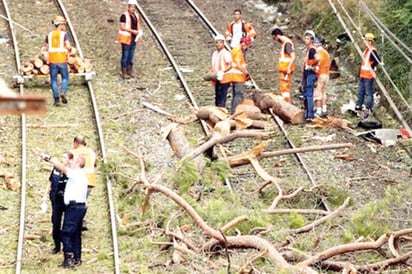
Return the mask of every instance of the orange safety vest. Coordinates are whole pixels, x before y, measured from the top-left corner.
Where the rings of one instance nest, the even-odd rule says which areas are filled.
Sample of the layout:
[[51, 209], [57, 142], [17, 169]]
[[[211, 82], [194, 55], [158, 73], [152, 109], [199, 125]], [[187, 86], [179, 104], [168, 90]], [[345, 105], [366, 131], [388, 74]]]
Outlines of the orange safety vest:
[[[248, 37], [252, 38], [252, 42], [255, 37], [256, 39], [257, 34], [255, 29], [252, 24], [253, 23], [247, 22], [247, 23], [242, 20], [241, 22], [242, 24], [242, 37]], [[237, 23], [234, 21], [233, 21], [227, 25], [226, 34], [225, 32], [225, 37], [232, 37], [233, 35], [233, 24]]]
[[[293, 42], [289, 39], [290, 38], [285, 37], [285, 41], [282, 43], [278, 56], [279, 56], [278, 71], [286, 73], [288, 70], [289, 65], [292, 60], [292, 58], [291, 54], [286, 54], [285, 51], [286, 44], [289, 43], [291, 44], [293, 50], [295, 50]], [[291, 68], [292, 73], [295, 69], [295, 64], [293, 63], [291, 67]]]
[[65, 42], [64, 40], [66, 33], [66, 32], [59, 30], [54, 30], [48, 34], [48, 62], [51, 63], [66, 63], [67, 61], [67, 50], [65, 46]]
[[243, 53], [240, 45], [239, 47], [236, 47], [231, 50], [232, 62], [232, 68], [227, 72], [230, 74], [231, 78], [231, 82], [245, 82], [246, 80], [246, 75], [239, 69], [238, 64], [239, 63], [242, 68], [246, 69], [246, 64]]
[[[223, 79], [218, 82], [223, 83], [230, 83], [231, 81], [231, 75], [229, 72], [229, 66], [226, 61], [229, 61], [230, 65], [232, 63], [231, 56], [229, 52], [225, 49], [223, 47], [223, 49], [214, 53], [212, 60], [212, 70], [213, 72], [224, 71]], [[230, 60], [225, 60], [225, 53], [229, 53]]]
[[317, 74], [319, 75], [326, 74], [324, 75], [329, 75], [330, 71], [330, 56], [328, 52], [323, 48], [321, 47], [317, 49], [317, 53], [319, 56], [319, 60], [317, 68]]
[[[122, 30], [119, 27], [119, 31], [117, 35], [117, 41], [120, 43], [124, 44], [129, 45], [133, 42], [131, 41], [132, 33]], [[123, 13], [123, 15], [125, 15], [126, 20], [125, 24], [126, 28], [130, 30], [131, 28], [131, 17], [129, 13], [127, 12]], [[140, 18], [136, 12], [135, 15], [137, 19], [137, 30], [140, 30], [141, 28]]]
[[85, 160], [85, 165], [83, 169], [85, 172], [87, 176], [88, 180], [88, 186], [95, 187], [96, 185], [96, 177], [95, 168], [96, 156], [94, 152], [91, 148], [87, 147], [78, 147], [72, 151], [75, 156], [82, 156]]
[[360, 73], [360, 78], [369, 79], [374, 79], [374, 78], [371, 71], [373, 70], [372, 65], [372, 61], [370, 61], [370, 56], [373, 50], [377, 51], [376, 50], [376, 48], [372, 47], [370, 48], [366, 48], [366, 49], [363, 54], [363, 56]]
[[314, 67], [312, 66], [316, 63], [316, 59], [315, 58], [311, 59], [309, 59], [309, 55], [310, 49], [314, 48], [316, 52], [316, 48], [312, 45], [309, 49], [307, 49], [306, 55], [304, 59], [304, 69], [307, 70], [311, 68], [309, 67]]

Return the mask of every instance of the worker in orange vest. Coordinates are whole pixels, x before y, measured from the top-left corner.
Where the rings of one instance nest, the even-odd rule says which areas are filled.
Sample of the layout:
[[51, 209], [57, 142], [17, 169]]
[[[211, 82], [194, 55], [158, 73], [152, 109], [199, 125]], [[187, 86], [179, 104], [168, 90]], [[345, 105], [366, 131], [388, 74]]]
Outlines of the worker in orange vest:
[[249, 75], [247, 69], [247, 65], [245, 61], [245, 57], [244, 54], [252, 43], [251, 38], [247, 37], [242, 37], [240, 41], [240, 45], [236, 47], [231, 50], [232, 64], [232, 68], [228, 71], [231, 77], [232, 91], [231, 114], [235, 113], [236, 107], [243, 101], [244, 95], [244, 83], [249, 79]]
[[227, 26], [226, 28], [225, 37], [228, 42], [230, 42], [230, 46], [232, 49], [236, 47], [240, 44], [240, 39], [243, 37], [248, 37], [251, 39], [252, 43], [257, 35], [256, 31], [252, 23], [250, 22], [245, 22], [242, 18], [242, 11], [239, 9], [235, 9], [234, 12], [234, 21], [230, 22]]
[[275, 28], [272, 32], [272, 36], [274, 40], [278, 41], [281, 45], [278, 55], [279, 57], [278, 65], [279, 77], [279, 86], [280, 92], [282, 96], [286, 102], [291, 102], [291, 97], [290, 90], [292, 78], [292, 75], [295, 69], [295, 61], [296, 57], [294, 45], [292, 41], [287, 36], [283, 35], [283, 33], [279, 28]]
[[366, 47], [365, 51], [363, 52], [361, 68], [360, 69], [359, 82], [358, 97], [355, 109], [356, 110], [361, 112], [364, 101], [365, 96], [367, 96], [366, 103], [366, 109], [362, 116], [363, 119], [367, 119], [373, 106], [374, 101], [373, 96], [373, 85], [376, 78], [376, 70], [380, 60], [376, 49], [373, 45], [375, 38], [374, 34], [370, 33], [366, 33], [364, 37], [363, 41]]
[[318, 62], [316, 73], [318, 78], [317, 81], [317, 85], [314, 91], [314, 95], [315, 105], [316, 111], [315, 116], [323, 117], [327, 117], [327, 96], [326, 92], [327, 86], [329, 82], [330, 66], [330, 56], [327, 50], [322, 47], [321, 41], [318, 37], [314, 37], [314, 45], [316, 49], [316, 53], [315, 58]]
[[[55, 29], [49, 33], [46, 37], [45, 44], [45, 48], [48, 53], [48, 62], [50, 70], [50, 75], [51, 87], [53, 95], [54, 101], [54, 106], [60, 106], [60, 98], [64, 104], [68, 104], [67, 97], [67, 92], [69, 84], [69, 70], [67, 62], [68, 58], [67, 57], [68, 53], [73, 49], [70, 42], [68, 33], [64, 31], [66, 23], [66, 21], [64, 17], [58, 15], [54, 17], [53, 24]], [[61, 95], [59, 91], [58, 80], [58, 74], [60, 74], [62, 79], [61, 82]]]
[[232, 68], [232, 58], [230, 53], [225, 47], [225, 38], [222, 34], [217, 34], [214, 39], [216, 45], [216, 49], [213, 53], [212, 58], [212, 65], [209, 71], [210, 73], [214, 73], [216, 76], [216, 80], [212, 81], [215, 87], [215, 105], [219, 107], [226, 107], [227, 93], [231, 83], [231, 76], [228, 71]]
[[136, 44], [141, 42], [143, 34], [140, 18], [136, 11], [137, 0], [128, 0], [128, 6], [127, 11], [122, 14], [120, 18], [120, 24], [119, 31], [117, 35], [117, 41], [121, 44], [122, 48], [121, 65], [121, 75], [123, 79], [129, 79], [135, 77], [133, 70], [133, 61]]
[[[95, 170], [96, 164], [96, 155], [94, 151], [89, 147], [87, 145], [86, 141], [84, 137], [79, 135], [74, 138], [73, 143], [73, 148], [72, 152], [74, 156], [80, 156], [85, 159], [85, 164], [83, 170], [86, 175], [88, 180], [87, 195], [86, 197], [88, 198], [91, 192], [96, 186], [96, 174]], [[83, 221], [82, 230], [88, 230], [85, 219]]]

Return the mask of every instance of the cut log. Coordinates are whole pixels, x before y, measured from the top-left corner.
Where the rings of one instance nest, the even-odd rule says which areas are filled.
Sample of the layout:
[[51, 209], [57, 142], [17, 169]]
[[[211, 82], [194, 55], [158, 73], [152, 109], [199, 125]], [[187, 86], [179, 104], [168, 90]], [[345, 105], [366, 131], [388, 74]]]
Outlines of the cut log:
[[85, 71], [85, 64], [81, 58], [79, 57], [75, 57], [74, 60], [75, 61], [73, 65], [74, 65], [74, 67], [78, 73], [84, 73]]
[[43, 60], [38, 57], [35, 57], [32, 61], [33, 64], [35, 68], [36, 68], [40, 69], [44, 64]]
[[74, 65], [76, 61], [76, 57], [70, 56], [68, 56], [67, 64], [68, 63], [70, 65]]
[[50, 69], [49, 66], [50, 65], [44, 64], [39, 68], [39, 72], [40, 70], [41, 74], [48, 75], [50, 73]]
[[[170, 131], [167, 135], [167, 139], [168, 139], [176, 156], [180, 159], [189, 154], [192, 153], [193, 149], [187, 139], [182, 129], [176, 125], [170, 127]], [[197, 158], [193, 160], [197, 166], [197, 170], [200, 171], [204, 168], [205, 164], [205, 161], [200, 157]]]
[[24, 75], [28, 75], [32, 74], [32, 71], [34, 67], [32, 63], [28, 62], [27, 62], [23, 64], [21, 69]]
[[256, 90], [251, 94], [251, 97], [255, 103], [257, 107], [258, 107], [263, 111], [270, 109], [284, 121], [293, 124], [297, 124], [303, 121], [304, 117], [304, 111], [297, 107], [287, 102], [285, 102], [282, 96], [266, 93]]
[[93, 66], [91, 60], [92, 59], [84, 59], [85, 71], [86, 73], [89, 72], [93, 71]]

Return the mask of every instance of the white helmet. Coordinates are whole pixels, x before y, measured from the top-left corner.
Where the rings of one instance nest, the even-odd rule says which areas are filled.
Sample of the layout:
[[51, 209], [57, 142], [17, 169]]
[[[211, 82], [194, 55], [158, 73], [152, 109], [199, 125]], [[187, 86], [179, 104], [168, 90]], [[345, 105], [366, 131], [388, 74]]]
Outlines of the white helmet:
[[225, 37], [221, 34], [217, 34], [214, 38], [215, 41], [225, 41]]
[[316, 35], [315, 35], [314, 31], [310, 30], [306, 30], [304, 34], [304, 36], [312, 36], [310, 37], [315, 38]]
[[128, 5], [137, 5], [137, 0], [128, 0]]

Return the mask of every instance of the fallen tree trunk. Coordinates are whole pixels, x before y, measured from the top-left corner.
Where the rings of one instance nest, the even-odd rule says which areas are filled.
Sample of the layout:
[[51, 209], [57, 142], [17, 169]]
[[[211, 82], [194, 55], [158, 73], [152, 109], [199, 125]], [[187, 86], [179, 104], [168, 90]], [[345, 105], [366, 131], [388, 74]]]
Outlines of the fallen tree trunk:
[[[271, 152], [261, 152], [260, 154], [256, 155], [255, 155], [258, 159], [263, 158], [273, 157], [288, 154], [292, 154], [306, 152], [324, 150], [351, 148], [353, 147], [353, 144], [349, 143], [345, 143], [341, 144], [334, 144], [320, 145], [304, 147], [301, 148], [287, 149]], [[249, 163], [249, 159], [245, 158], [243, 154], [239, 154], [228, 158], [229, 163], [230, 167], [234, 167], [242, 165], [247, 164]]]
[[280, 117], [284, 121], [293, 124], [297, 124], [302, 122], [304, 118], [304, 111], [297, 107], [289, 103], [284, 101], [283, 97], [277, 95], [265, 93], [260, 91], [256, 90], [251, 94], [251, 96], [256, 106], [260, 108], [262, 112], [266, 110], [272, 109], [274, 113]]

